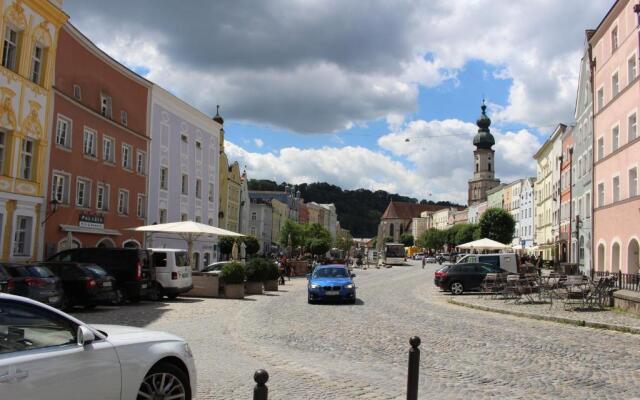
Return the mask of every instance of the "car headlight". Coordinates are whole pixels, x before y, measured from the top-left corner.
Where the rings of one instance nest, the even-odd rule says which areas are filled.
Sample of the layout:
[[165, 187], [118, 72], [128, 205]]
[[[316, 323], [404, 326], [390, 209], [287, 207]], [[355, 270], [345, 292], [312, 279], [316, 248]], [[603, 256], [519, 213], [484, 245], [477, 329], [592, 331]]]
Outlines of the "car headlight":
[[188, 343], [184, 343], [184, 351], [186, 355], [190, 358], [193, 358], [193, 354]]
[[352, 289], [356, 286], [353, 284], [350, 284], [343, 286], [347, 289]]
[[309, 287], [311, 289], [316, 289], [320, 288], [320, 285], [314, 284], [310, 284]]

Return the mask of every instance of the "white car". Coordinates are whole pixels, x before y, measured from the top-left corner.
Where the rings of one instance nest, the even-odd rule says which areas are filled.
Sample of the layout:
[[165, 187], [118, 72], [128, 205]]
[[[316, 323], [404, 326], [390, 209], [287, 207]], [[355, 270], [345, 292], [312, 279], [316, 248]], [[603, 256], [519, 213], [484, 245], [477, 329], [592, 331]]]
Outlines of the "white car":
[[32, 400], [41, 399], [190, 399], [196, 388], [196, 372], [193, 356], [188, 345], [183, 339], [167, 333], [151, 331], [133, 327], [110, 325], [88, 325], [71, 316], [44, 304], [22, 297], [0, 293], [0, 398]]

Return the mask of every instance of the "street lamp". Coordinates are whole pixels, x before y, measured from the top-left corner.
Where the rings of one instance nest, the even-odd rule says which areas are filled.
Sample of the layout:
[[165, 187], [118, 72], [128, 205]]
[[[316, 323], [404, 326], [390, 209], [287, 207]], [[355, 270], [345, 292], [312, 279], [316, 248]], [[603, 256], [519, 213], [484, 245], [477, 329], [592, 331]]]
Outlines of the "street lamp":
[[60, 204], [58, 200], [54, 198], [48, 203], [50, 207], [50, 212], [46, 214], [45, 218], [44, 219], [41, 223], [42, 226], [51, 216], [57, 212], [58, 206]]

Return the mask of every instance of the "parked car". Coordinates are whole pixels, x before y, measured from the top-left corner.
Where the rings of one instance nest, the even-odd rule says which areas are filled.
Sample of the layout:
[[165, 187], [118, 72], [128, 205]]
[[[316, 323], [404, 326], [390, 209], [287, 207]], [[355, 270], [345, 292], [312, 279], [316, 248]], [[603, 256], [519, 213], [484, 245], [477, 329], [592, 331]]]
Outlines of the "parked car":
[[0, 265], [0, 292], [5, 293], [13, 293], [15, 289], [15, 285], [13, 280], [7, 269], [2, 265]]
[[427, 262], [425, 263], [436, 263], [437, 261], [435, 257], [433, 256], [428, 256], [425, 261]]
[[488, 263], [513, 273], [519, 273], [520, 261], [518, 254], [512, 253], [495, 253], [493, 254], [471, 254], [465, 255], [456, 263]]
[[330, 265], [322, 265], [318, 266], [314, 269], [313, 273], [308, 275], [308, 303], [325, 300], [337, 300], [346, 301], [353, 304], [356, 302], [356, 287], [353, 281], [355, 274], [351, 274], [348, 269], [344, 265], [336, 264]]
[[188, 252], [180, 249], [150, 248], [151, 253], [152, 277], [154, 283], [154, 287], [157, 291], [157, 296], [161, 298], [166, 295], [169, 299], [174, 299], [181, 294], [187, 292], [193, 288], [190, 260]]
[[149, 267], [150, 251], [139, 249], [109, 248], [77, 248], [60, 252], [55, 255], [50, 257], [48, 261], [57, 262], [70, 262], [93, 263], [98, 265], [107, 271], [107, 273], [115, 278], [116, 285], [115, 289], [118, 297], [133, 302], [137, 302], [149, 294], [151, 288], [150, 265]]
[[419, 253], [414, 254], [412, 258], [415, 260], [421, 260], [425, 255], [425, 253], [421, 252]]
[[508, 273], [508, 271], [498, 268], [490, 264], [478, 263], [466, 263], [462, 264], [456, 264], [446, 265], [436, 271], [434, 275], [434, 284], [443, 290], [448, 291], [455, 295], [459, 295], [467, 291], [473, 291], [479, 289], [485, 277], [489, 273]]
[[196, 390], [196, 371], [193, 356], [187, 343], [179, 337], [166, 333], [125, 326], [105, 325], [88, 325], [69, 315], [36, 301], [8, 294], [0, 294], [0, 377], [4, 383], [1, 387], [2, 398], [11, 399], [153, 399], [191, 399]]
[[14, 286], [14, 294], [30, 298], [50, 305], [54, 307], [62, 307], [65, 301], [63, 288], [61, 280], [47, 267], [38, 265], [18, 264], [3, 264], [3, 267], [10, 273]]
[[100, 304], [110, 304], [117, 303], [122, 299], [118, 299], [115, 289], [115, 279], [111, 276], [102, 268], [96, 264], [67, 262], [49, 262], [38, 265], [44, 265], [62, 280], [62, 285], [65, 293], [66, 305], [70, 307], [77, 305], [81, 305], [87, 308], [92, 308]]
[[204, 273], [220, 274], [220, 272], [224, 266], [225, 265], [231, 262], [229, 261], [223, 261], [219, 262], [216, 262], [211, 264], [206, 267], [203, 268], [201, 272]]

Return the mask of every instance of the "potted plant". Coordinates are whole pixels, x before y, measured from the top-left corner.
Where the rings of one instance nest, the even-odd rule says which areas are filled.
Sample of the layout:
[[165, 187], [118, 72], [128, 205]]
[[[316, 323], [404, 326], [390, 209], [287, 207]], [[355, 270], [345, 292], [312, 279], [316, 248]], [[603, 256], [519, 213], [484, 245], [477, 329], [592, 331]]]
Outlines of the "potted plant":
[[220, 278], [224, 285], [225, 298], [243, 299], [245, 292], [245, 280], [246, 276], [244, 267], [239, 262], [231, 262], [223, 267], [220, 273]]
[[250, 295], [253, 294], [263, 294], [263, 282], [265, 274], [265, 270], [264, 265], [260, 259], [255, 258], [247, 262], [245, 269], [247, 281], [246, 286], [246, 293]]
[[265, 265], [264, 288], [265, 291], [278, 291], [278, 285], [279, 273], [277, 265], [272, 261], [266, 260], [262, 260], [263, 264]]

